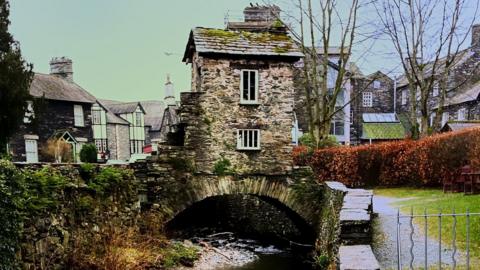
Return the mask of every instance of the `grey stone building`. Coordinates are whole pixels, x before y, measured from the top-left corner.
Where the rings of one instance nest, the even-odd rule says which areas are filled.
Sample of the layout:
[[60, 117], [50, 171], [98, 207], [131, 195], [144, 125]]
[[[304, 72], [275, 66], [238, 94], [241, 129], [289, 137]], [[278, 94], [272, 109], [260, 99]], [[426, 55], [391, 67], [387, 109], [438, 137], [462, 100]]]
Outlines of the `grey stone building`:
[[[479, 68], [480, 62], [480, 25], [475, 25], [472, 30], [471, 47], [459, 52], [449, 76], [447, 94], [444, 107], [442, 109], [441, 122], [440, 130], [449, 122], [462, 122], [466, 123], [480, 120], [480, 72]], [[397, 106], [400, 112], [408, 113], [410, 109], [410, 96], [408, 83], [405, 78], [401, 78], [398, 83]], [[436, 82], [430, 94], [428, 106], [430, 116], [430, 123], [433, 123], [434, 118], [437, 116], [440, 90]], [[462, 126], [470, 126], [468, 125], [459, 125]], [[414, 102], [418, 102], [418, 98]], [[445, 62], [445, 59], [440, 60]], [[421, 113], [417, 112], [418, 116]]]
[[229, 164], [229, 168], [239, 174], [250, 173], [271, 175], [282, 174], [292, 169], [291, 145], [291, 131], [293, 119], [294, 91], [293, 83], [294, 75], [294, 64], [303, 56], [293, 40], [288, 35], [284, 26], [274, 23], [272, 12], [280, 11], [269, 7], [256, 6], [245, 9], [243, 22], [230, 22], [226, 29], [214, 29], [198, 27], [192, 30], [187, 44], [183, 61], [192, 65], [192, 92], [181, 93], [181, 106], [177, 109], [169, 105], [169, 112], [164, 114], [164, 119], [171, 122], [166, 131], [168, 137], [182, 138], [183, 148], [195, 164], [196, 171], [211, 173], [218, 169], [218, 164]]
[[[61, 139], [71, 145], [72, 155], [69, 161], [78, 161], [78, 154], [83, 144], [94, 142], [94, 133], [92, 127], [92, 121], [91, 108], [97, 103], [96, 98], [80, 86], [74, 82], [73, 73], [72, 60], [63, 57], [61, 58], [53, 58], [50, 63], [51, 73], [47, 74], [35, 73], [34, 77], [29, 90], [31, 95], [34, 100], [29, 101], [28, 106], [28, 111], [23, 119], [23, 123], [16, 134], [11, 139], [9, 145], [9, 150], [13, 157], [13, 161], [28, 162], [52, 161], [43, 150], [50, 138]], [[35, 108], [34, 104], [41, 101], [43, 106]]]
[[366, 76], [357, 73], [351, 80], [352, 84], [351, 111], [351, 140], [352, 144], [358, 144], [367, 142], [392, 140], [393, 139], [401, 139], [406, 137], [405, 125], [400, 120], [402, 117], [396, 114], [394, 86], [394, 81], [388, 76], [380, 71], [374, 73]]

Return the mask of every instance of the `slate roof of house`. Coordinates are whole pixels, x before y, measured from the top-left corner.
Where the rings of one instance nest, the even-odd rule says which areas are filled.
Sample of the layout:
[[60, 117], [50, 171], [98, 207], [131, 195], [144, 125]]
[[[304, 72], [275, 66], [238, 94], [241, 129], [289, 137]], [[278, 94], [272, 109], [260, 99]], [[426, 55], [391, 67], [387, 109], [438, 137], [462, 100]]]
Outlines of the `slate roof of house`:
[[141, 101], [140, 103], [144, 109], [146, 113], [145, 116], [145, 125], [150, 126], [152, 131], [160, 131], [161, 127], [162, 120], [165, 109], [165, 104], [161, 101], [153, 100], [151, 101]]
[[66, 101], [84, 103], [92, 103], [92, 104], [96, 102], [96, 98], [80, 86], [73, 82], [70, 82], [58, 76], [38, 73], [34, 73], [34, 77], [29, 90], [31, 95], [35, 97], [40, 97], [44, 96], [46, 99]]
[[185, 52], [183, 62], [191, 62], [191, 56], [194, 50], [200, 53], [226, 54], [239, 55], [277, 56], [286, 57], [292, 57], [299, 58], [303, 56], [293, 39], [285, 33], [265, 32], [257, 32], [237, 31], [197, 27], [191, 31], [189, 40]]
[[399, 121], [395, 123], [363, 123], [362, 127], [363, 131], [362, 135], [362, 139], [383, 140], [400, 139], [404, 139], [406, 136], [406, 132], [404, 126]]
[[[470, 47], [466, 49], [458, 52], [458, 54], [453, 65], [452, 64], [452, 69], [468, 60], [469, 58], [473, 56], [474, 52]], [[403, 75], [398, 79], [397, 83], [397, 87], [401, 88], [408, 85], [408, 81], [405, 75]], [[431, 63], [427, 63], [425, 70], [425, 74], [431, 74], [431, 70], [433, 65], [433, 62], [429, 62]], [[446, 57], [442, 58], [441, 57], [437, 63], [437, 66], [442, 67], [444, 67], [444, 64], [446, 60]], [[441, 72], [442, 71], [441, 67], [437, 72]]]
[[393, 123], [400, 122], [397, 118], [395, 113], [364, 113], [363, 112], [362, 117], [364, 123]]
[[464, 103], [465, 102], [474, 101], [478, 99], [480, 94], [480, 81], [478, 82], [472, 86], [465, 89], [461, 89], [457, 90], [457, 91], [453, 97], [447, 99], [445, 103], [446, 103], [446, 106]]
[[109, 109], [107, 110], [109, 110], [115, 114], [120, 114], [131, 113], [135, 112], [138, 106], [142, 109], [145, 114], [145, 111], [143, 107], [140, 103], [141, 102], [123, 102], [111, 100], [101, 100], [101, 103]]
[[456, 131], [464, 129], [473, 128], [479, 128], [480, 126], [480, 121], [450, 121], [452, 122], [447, 122], [443, 128], [442, 127], [442, 131]]

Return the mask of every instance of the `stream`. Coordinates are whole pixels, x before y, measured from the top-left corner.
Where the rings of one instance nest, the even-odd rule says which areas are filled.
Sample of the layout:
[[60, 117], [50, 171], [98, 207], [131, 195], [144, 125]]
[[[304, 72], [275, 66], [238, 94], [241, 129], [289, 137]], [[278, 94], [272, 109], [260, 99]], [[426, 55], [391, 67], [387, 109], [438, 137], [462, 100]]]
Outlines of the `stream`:
[[305, 254], [300, 254], [288, 247], [281, 247], [266, 243], [263, 243], [256, 240], [240, 238], [232, 233], [219, 233], [202, 237], [193, 237], [187, 240], [182, 240], [186, 243], [190, 243], [202, 247], [201, 256], [193, 268], [179, 268], [183, 270], [189, 269], [196, 270], [273, 270], [288, 270], [292, 269], [299, 270], [311, 270], [310, 265], [302, 260]]

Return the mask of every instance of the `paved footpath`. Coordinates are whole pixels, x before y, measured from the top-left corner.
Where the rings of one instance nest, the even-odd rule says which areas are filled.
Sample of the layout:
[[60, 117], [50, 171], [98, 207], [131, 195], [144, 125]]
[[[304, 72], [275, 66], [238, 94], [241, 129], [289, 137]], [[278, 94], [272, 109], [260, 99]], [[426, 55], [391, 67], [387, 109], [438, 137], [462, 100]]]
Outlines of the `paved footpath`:
[[[378, 196], [374, 196], [373, 201], [374, 213], [378, 213], [378, 217], [375, 218], [373, 226], [373, 235], [374, 240], [372, 246], [374, 252], [381, 266], [381, 269], [397, 269], [396, 232], [397, 225], [396, 220], [397, 209], [392, 206], [393, 203], [400, 201], [400, 199]], [[424, 266], [425, 250], [423, 229], [425, 228], [414, 223], [414, 236], [413, 234], [414, 247], [413, 251], [414, 257], [414, 267], [419, 268]], [[410, 239], [411, 228], [410, 230], [410, 221], [407, 217], [402, 219], [401, 231], [402, 263], [403, 267], [409, 267], [411, 258], [410, 251], [411, 244]], [[438, 240], [429, 236], [427, 249], [428, 265], [431, 266], [438, 265], [439, 258], [438, 245]], [[441, 268], [449, 269], [453, 264], [452, 255], [453, 251], [449, 245], [445, 247], [442, 243], [442, 263], [445, 265]], [[457, 266], [465, 264], [465, 257], [463, 253], [457, 250], [456, 256]]]

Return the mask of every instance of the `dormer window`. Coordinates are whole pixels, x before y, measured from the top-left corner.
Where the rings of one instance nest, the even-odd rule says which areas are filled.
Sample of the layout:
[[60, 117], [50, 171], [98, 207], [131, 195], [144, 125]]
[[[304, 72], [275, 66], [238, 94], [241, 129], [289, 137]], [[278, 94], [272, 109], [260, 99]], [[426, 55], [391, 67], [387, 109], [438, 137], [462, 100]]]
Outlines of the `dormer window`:
[[237, 149], [240, 150], [260, 150], [260, 130], [258, 129], [240, 129], [238, 130], [237, 131]]
[[241, 70], [240, 91], [241, 98], [240, 103], [243, 104], [258, 104], [258, 70]]

